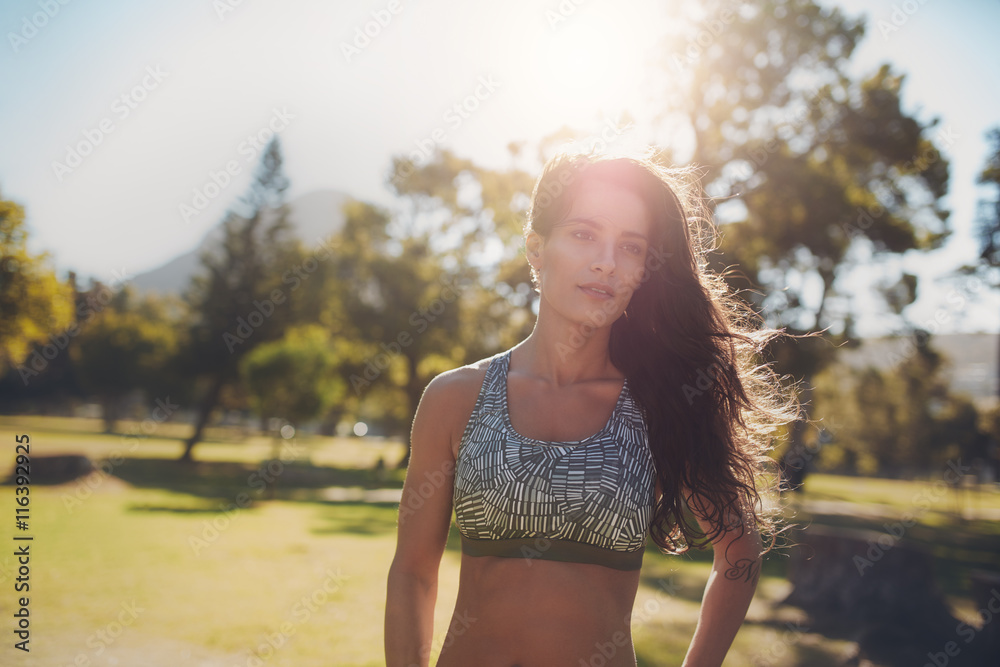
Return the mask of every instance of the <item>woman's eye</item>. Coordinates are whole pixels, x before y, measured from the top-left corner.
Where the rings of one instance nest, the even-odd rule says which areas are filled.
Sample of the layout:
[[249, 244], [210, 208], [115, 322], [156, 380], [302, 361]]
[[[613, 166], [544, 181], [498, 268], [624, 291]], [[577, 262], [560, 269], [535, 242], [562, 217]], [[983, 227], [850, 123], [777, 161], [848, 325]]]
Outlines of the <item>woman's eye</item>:
[[573, 236], [579, 239], [588, 240], [593, 239], [592, 235], [588, 232], [584, 231], [578, 231], [573, 233]]
[[641, 254], [641, 248], [634, 244], [628, 244], [623, 247], [629, 254], [637, 255]]

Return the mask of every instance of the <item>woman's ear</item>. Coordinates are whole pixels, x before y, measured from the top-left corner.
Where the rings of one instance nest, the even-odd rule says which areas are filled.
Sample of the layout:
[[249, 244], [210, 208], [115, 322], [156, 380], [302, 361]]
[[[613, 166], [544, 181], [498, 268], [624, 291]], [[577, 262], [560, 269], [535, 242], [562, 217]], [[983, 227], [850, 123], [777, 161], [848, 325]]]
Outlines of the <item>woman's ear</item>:
[[526, 236], [525, 241], [525, 245], [526, 255], [531, 268], [537, 271], [541, 265], [541, 252], [543, 245], [543, 239], [537, 232], [529, 231]]

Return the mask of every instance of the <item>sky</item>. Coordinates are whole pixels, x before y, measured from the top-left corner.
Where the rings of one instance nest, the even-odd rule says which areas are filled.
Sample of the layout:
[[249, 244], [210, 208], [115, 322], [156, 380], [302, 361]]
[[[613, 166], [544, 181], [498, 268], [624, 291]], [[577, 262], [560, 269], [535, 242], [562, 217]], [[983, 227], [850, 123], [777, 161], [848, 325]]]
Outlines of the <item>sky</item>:
[[[473, 3], [450, 0], [326, 2], [319, 0], [179, 0], [170, 3], [76, 2], [9, 0], [0, 5], [0, 195], [25, 206], [32, 251], [47, 251], [60, 276], [69, 270], [110, 283], [158, 266], [195, 246], [245, 188], [271, 131], [281, 133], [292, 197], [317, 189], [335, 189], [378, 204], [390, 201], [386, 183], [393, 155], [423, 156], [434, 147], [448, 148], [488, 166], [507, 167], [510, 141], [533, 142], [567, 125], [599, 137], [624, 109], [639, 120], [636, 130], [613, 136], [624, 146], [656, 140], [642, 119], [652, 117], [651, 94], [642, 66], [653, 58], [663, 34], [662, 3], [649, 0], [512, 0], [502, 3]], [[1000, 299], [979, 284], [949, 279], [958, 266], [974, 262], [977, 253], [972, 231], [976, 200], [989, 194], [974, 182], [986, 156], [985, 130], [1000, 123], [1000, 47], [994, 37], [1000, 22], [1000, 4], [992, 0], [840, 1], [849, 15], [868, 14], [868, 34], [852, 62], [855, 74], [869, 73], [886, 60], [905, 73], [904, 108], [925, 122], [937, 116], [947, 133], [952, 185], [947, 200], [954, 234], [942, 251], [900, 259], [903, 266], [921, 277], [920, 299], [907, 313], [915, 323], [938, 319], [938, 331], [1000, 331]], [[890, 325], [873, 304], [860, 299], [859, 334], [878, 335]], [[862, 292], [870, 273], [853, 278]]]

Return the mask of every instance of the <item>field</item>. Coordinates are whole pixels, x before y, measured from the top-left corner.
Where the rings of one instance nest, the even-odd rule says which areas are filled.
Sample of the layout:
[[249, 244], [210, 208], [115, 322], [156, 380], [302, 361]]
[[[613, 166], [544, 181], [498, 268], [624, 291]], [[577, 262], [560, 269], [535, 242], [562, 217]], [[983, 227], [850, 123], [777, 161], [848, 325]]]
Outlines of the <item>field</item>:
[[[392, 469], [403, 452], [401, 444], [375, 439], [308, 438], [280, 443], [220, 430], [194, 451], [199, 464], [188, 468], [177, 463], [184, 426], [160, 425], [150, 437], [138, 439], [102, 434], [97, 421], [33, 417], [0, 417], [0, 439], [5, 449], [0, 470], [7, 477], [14, 464], [15, 433], [31, 435], [31, 454], [81, 453], [106, 462], [105, 471], [68, 484], [31, 487], [29, 530], [15, 531], [15, 490], [10, 484], [0, 487], [0, 511], [9, 513], [0, 526], [0, 615], [5, 619], [0, 664], [40, 666], [244, 666], [381, 665], [385, 578], [394, 550], [396, 504], [402, 473]], [[952, 493], [922, 514], [908, 537], [933, 546], [938, 578], [957, 616], [977, 624], [966, 575], [970, 567], [996, 567], [1000, 530], [1000, 492], [986, 488], [967, 491], [960, 502]], [[640, 665], [679, 665], [691, 634], [708, 571], [710, 552], [667, 558], [648, 548], [632, 625]], [[769, 557], [757, 596], [725, 665], [840, 665], [853, 654], [853, 643], [809, 631], [803, 611], [777, 604], [790, 590], [784, 574], [787, 557]], [[914, 499], [934, 481], [912, 482], [812, 475], [805, 495], [792, 501], [796, 519], [856, 527], [874, 527], [913, 508]], [[30, 544], [30, 654], [14, 649], [12, 614], [20, 607], [13, 587], [19, 571], [13, 545]], [[459, 558], [457, 532], [454, 528], [441, 568], [435, 647], [439, 645], [457, 593]], [[34, 536], [31, 542], [13, 540], [15, 533]], [[139, 426], [121, 423], [122, 433]], [[375, 465], [382, 457], [388, 473]]]

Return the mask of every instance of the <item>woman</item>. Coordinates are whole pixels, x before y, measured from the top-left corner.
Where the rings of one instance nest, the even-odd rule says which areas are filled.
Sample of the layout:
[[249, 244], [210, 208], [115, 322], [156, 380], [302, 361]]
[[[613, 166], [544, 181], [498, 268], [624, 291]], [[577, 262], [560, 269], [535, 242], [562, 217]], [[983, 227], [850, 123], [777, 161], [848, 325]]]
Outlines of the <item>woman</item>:
[[[539, 300], [538, 318], [531, 334], [513, 349], [436, 377], [425, 390], [412, 425], [411, 458], [402, 496], [397, 549], [389, 574], [385, 634], [388, 666], [428, 665], [438, 571], [454, 509], [462, 540], [461, 576], [455, 609], [437, 667], [636, 665], [629, 624], [647, 535], [666, 553], [681, 553], [689, 544], [714, 546], [713, 562], [696, 628], [684, 665], [720, 665], [747, 611], [756, 586], [763, 549], [760, 535], [774, 530], [761, 509], [755, 480], [766, 461], [767, 430], [793, 416], [772, 373], [752, 365], [754, 352], [779, 332], [742, 330], [747, 315], [727, 293], [721, 278], [704, 269], [702, 238], [681, 178], [649, 159], [559, 155], [548, 163], [535, 187], [524, 240]], [[687, 520], [686, 508], [702, 532]]]

